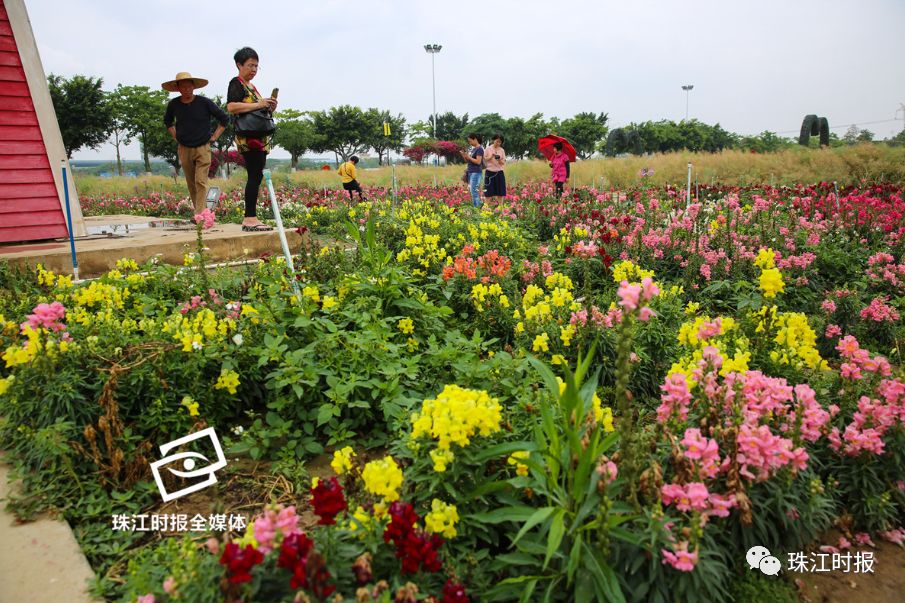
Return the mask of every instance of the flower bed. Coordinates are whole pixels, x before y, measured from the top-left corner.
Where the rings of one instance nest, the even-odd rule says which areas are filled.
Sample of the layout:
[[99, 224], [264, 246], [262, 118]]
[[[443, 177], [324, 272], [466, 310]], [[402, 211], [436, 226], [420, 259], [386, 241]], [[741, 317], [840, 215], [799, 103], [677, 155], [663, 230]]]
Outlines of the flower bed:
[[[286, 223], [345, 241], [299, 250], [294, 279], [280, 257], [235, 270], [207, 273], [202, 236], [212, 216], [198, 216], [198, 253], [185, 269], [124, 261], [100, 279], [79, 285], [41, 269], [31, 275], [0, 269], [0, 416], [0, 443], [17, 465], [26, 493], [14, 506], [23, 515], [54, 507], [68, 517], [99, 576], [95, 591], [119, 601], [521, 600], [723, 600], [751, 585], [744, 553], [755, 544], [777, 553], [800, 550], [833, 525], [862, 544], [874, 536], [902, 542], [905, 507], [905, 387], [900, 366], [903, 214], [901, 190], [886, 185], [842, 190], [837, 200], [833, 186], [706, 188], [689, 208], [675, 189], [581, 190], [556, 200], [546, 184], [532, 184], [482, 212], [470, 208], [460, 193], [410, 189], [396, 207], [384, 200], [350, 205], [342, 196], [286, 189], [283, 202]], [[211, 426], [221, 436], [228, 457], [267, 461], [257, 476], [282, 480], [280, 492], [247, 482], [243, 488], [257, 497], [247, 526], [173, 537], [110, 530], [110, 516], [161, 509], [149, 467], [161, 444]], [[218, 483], [212, 502], [193, 493], [187, 502], [217, 514], [235, 493]], [[316, 471], [304, 462], [326, 453], [331, 468]]]

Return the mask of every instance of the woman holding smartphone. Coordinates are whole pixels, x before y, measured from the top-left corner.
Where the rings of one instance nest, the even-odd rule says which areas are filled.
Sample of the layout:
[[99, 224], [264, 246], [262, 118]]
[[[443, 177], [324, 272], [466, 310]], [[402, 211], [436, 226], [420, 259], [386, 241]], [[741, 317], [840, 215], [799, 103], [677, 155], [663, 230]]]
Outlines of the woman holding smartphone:
[[495, 134], [492, 139], [491, 145], [486, 148], [484, 156], [486, 168], [484, 181], [485, 187], [484, 192], [485, 200], [500, 200], [506, 196], [506, 184], [504, 172], [504, 168], [506, 160], [505, 151], [502, 146], [503, 138], [501, 134]]
[[460, 155], [468, 164], [465, 174], [468, 182], [474, 207], [477, 208], [481, 206], [480, 192], [479, 191], [482, 174], [482, 169], [484, 162], [484, 150], [482, 146], [482, 137], [476, 133], [470, 133], [467, 137], [467, 141], [471, 147], [470, 151], [460, 151]]
[[[227, 111], [234, 115], [264, 109], [274, 112], [277, 106], [277, 98], [263, 97], [251, 81], [258, 72], [259, 64], [258, 54], [252, 48], [244, 47], [235, 53], [234, 58], [239, 74], [230, 81], [227, 93]], [[245, 189], [245, 215], [242, 225], [242, 230], [251, 232], [272, 230], [272, 227], [263, 224], [256, 216], [258, 194], [268, 153], [272, 146], [272, 135], [260, 138], [237, 136], [235, 138], [238, 149], [245, 161], [248, 180]]]

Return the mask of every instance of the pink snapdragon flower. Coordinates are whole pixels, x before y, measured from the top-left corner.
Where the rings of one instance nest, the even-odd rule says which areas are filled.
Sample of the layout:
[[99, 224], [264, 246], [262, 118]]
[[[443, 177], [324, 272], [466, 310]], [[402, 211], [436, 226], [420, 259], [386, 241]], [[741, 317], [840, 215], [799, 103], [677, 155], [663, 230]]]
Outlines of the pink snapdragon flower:
[[687, 551], [689, 542], [683, 541], [676, 545], [672, 551], [668, 549], [661, 549], [661, 553], [663, 557], [662, 563], [667, 564], [679, 571], [688, 572], [693, 571], [698, 561], [698, 551], [692, 552]]

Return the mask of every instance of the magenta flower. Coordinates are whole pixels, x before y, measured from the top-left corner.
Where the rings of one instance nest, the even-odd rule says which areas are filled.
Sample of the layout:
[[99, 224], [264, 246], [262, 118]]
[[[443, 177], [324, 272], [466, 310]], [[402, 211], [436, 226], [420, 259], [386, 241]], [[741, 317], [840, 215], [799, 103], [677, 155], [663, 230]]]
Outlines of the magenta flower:
[[689, 552], [687, 549], [688, 545], [688, 541], [682, 541], [671, 551], [668, 549], [662, 549], [661, 553], [663, 556], [662, 564], [668, 564], [678, 571], [689, 572], [693, 571], [698, 561], [698, 552]]

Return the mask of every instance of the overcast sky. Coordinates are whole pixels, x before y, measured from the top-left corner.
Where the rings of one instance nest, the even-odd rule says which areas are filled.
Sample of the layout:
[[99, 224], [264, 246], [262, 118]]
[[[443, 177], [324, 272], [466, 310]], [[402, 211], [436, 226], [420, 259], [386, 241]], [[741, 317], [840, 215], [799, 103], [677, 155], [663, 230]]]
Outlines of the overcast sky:
[[[882, 138], [902, 130], [900, 103], [905, 103], [905, 0], [657, 0], [416, 2], [405, 0], [286, 1], [88, 0], [25, 0], [46, 72], [69, 76], [81, 74], [103, 77], [106, 90], [120, 83], [156, 87], [182, 70], [210, 80], [206, 95], [225, 94], [228, 81], [237, 73], [231, 55], [246, 44], [259, 52], [261, 69], [254, 82], [263, 93], [279, 85], [281, 108], [316, 110], [342, 104], [386, 108], [412, 121], [429, 119], [432, 109], [430, 56], [422, 49], [426, 42], [443, 45], [436, 57], [436, 111], [528, 117], [536, 112], [564, 118], [581, 111], [608, 112], [611, 127], [637, 121], [684, 118], [687, 103], [682, 84], [691, 84], [689, 116], [740, 133], [797, 132], [805, 113], [827, 116], [830, 126], [888, 120], [862, 125]], [[113, 158], [112, 146], [75, 154], [76, 159]], [[137, 144], [124, 154], [132, 160], [140, 157]]]

